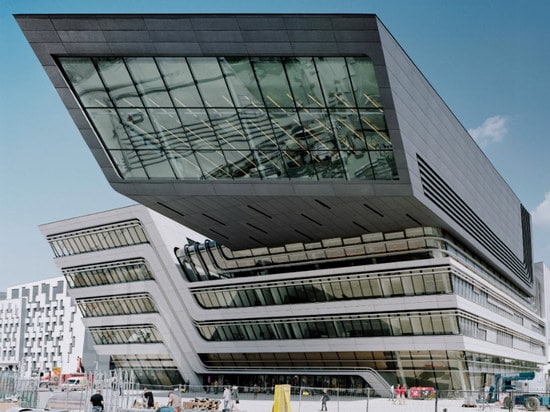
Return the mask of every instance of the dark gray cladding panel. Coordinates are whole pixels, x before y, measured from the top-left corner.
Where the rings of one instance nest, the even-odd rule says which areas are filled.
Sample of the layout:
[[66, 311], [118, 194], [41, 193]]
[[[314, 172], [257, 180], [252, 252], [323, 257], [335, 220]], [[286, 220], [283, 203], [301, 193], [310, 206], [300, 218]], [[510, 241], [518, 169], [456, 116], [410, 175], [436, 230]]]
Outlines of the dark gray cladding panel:
[[378, 197], [286, 196], [244, 196], [226, 195], [185, 197], [169, 195], [170, 190], [164, 190], [164, 194], [150, 193], [146, 196], [141, 195], [130, 196], [135, 200], [189, 227], [199, 230], [205, 235], [233, 249], [252, 248], [262, 246], [273, 246], [300, 241], [307, 242], [336, 237], [350, 237], [367, 233], [396, 231], [404, 228], [436, 224], [443, 227], [443, 222], [437, 219], [420, 203], [413, 198], [400, 196]]
[[[329, 53], [345, 43], [347, 53], [360, 55], [372, 53], [377, 47], [378, 40], [377, 31], [378, 22], [376, 16], [367, 14], [361, 15], [200, 15], [17, 15], [16, 19], [25, 33], [30, 43], [52, 42], [85, 44], [96, 43], [99, 47], [93, 50], [99, 55], [113, 55], [111, 54], [135, 55], [137, 50], [129, 44], [136, 42], [144, 43], [167, 42], [197, 42], [200, 46], [195, 55], [229, 55], [233, 53], [242, 53], [242, 48], [233, 49], [231, 44], [244, 42], [255, 43], [290, 43], [294, 42], [315, 44], [324, 43]], [[280, 48], [290, 55], [303, 55], [307, 48], [288, 49]], [[157, 49], [149, 47], [143, 50], [141, 55], [153, 55]], [[310, 51], [309, 55], [318, 53], [317, 47]], [[251, 47], [255, 54], [258, 47]], [[269, 46], [263, 52], [269, 53]]]

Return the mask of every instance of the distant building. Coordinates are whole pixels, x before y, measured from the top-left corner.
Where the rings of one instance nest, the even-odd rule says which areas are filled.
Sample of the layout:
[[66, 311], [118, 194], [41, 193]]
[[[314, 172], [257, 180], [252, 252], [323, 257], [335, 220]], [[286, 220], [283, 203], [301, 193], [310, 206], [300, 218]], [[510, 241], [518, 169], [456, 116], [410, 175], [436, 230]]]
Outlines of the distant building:
[[12, 369], [18, 366], [20, 360], [21, 344], [21, 326], [25, 323], [22, 320], [22, 303], [21, 299], [6, 299], [6, 293], [0, 300], [0, 345], [1, 349], [0, 356], [0, 367], [3, 369]]
[[164, 230], [153, 222], [161, 219], [136, 208], [60, 222], [42, 227], [100, 352], [112, 355], [112, 365], [134, 368], [144, 381], [174, 384], [183, 379], [207, 385], [216, 379], [266, 386], [281, 382], [319, 386], [361, 387], [369, 385], [382, 393], [392, 383], [456, 390], [480, 388], [495, 373], [532, 370], [547, 362], [547, 332], [537, 274], [532, 260], [531, 215], [392, 35], [375, 15], [277, 14], [153, 15], [21, 15], [15, 17], [113, 189], [213, 240], [188, 243], [183, 234], [164, 243]]
[[[539, 306], [538, 311], [545, 314], [545, 318], [547, 323], [546, 334], [547, 348], [550, 348], [550, 328], [547, 326], [550, 318], [550, 297], [547, 295], [550, 291], [550, 271], [543, 261], [535, 264], [536, 284], [535, 288], [537, 295], [536, 301]], [[550, 368], [550, 351], [547, 351], [547, 364], [546, 369]]]
[[24, 376], [49, 376], [56, 371], [60, 373], [73, 373], [77, 371], [80, 357], [85, 367], [93, 367], [97, 359], [92, 347], [87, 344], [87, 337], [80, 313], [68, 293], [67, 283], [62, 276], [14, 286], [7, 288], [6, 299], [0, 300], [0, 366], [4, 369], [22, 369]]

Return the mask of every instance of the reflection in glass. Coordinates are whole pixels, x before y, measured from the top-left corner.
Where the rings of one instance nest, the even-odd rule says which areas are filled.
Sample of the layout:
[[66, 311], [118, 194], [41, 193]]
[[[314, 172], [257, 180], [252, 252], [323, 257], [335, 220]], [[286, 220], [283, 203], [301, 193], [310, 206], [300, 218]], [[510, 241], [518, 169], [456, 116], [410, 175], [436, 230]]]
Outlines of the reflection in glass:
[[170, 107], [172, 104], [155, 62], [153, 58], [130, 58], [126, 60], [129, 71], [143, 100], [144, 105], [147, 107]]
[[314, 108], [325, 107], [321, 90], [316, 72], [314, 63], [312, 58], [289, 58], [284, 62], [288, 77], [292, 90], [296, 107], [310, 107]]
[[327, 107], [334, 107], [345, 108], [356, 107], [355, 100], [347, 70], [346, 64], [343, 64], [342, 58], [338, 57], [323, 57], [319, 58], [315, 58], [316, 65], [324, 95]]
[[48, 241], [53, 250], [56, 257], [67, 256], [95, 251], [128, 246], [143, 243], [148, 243], [147, 238], [140, 223], [136, 221], [128, 221], [102, 227], [95, 227], [92, 229], [85, 229], [74, 232], [65, 233], [58, 235], [48, 236]]
[[184, 126], [184, 131], [192, 148], [196, 150], [219, 150], [220, 148], [213, 128], [211, 124], [206, 111], [202, 108], [197, 108], [193, 109], [183, 109], [177, 110], [181, 121]]
[[95, 265], [84, 266], [67, 268], [63, 269], [63, 273], [66, 278], [68, 283], [71, 288], [89, 287], [94, 286], [150, 280], [154, 279], [153, 275], [144, 259], [134, 259], [132, 260], [111, 262]]
[[119, 58], [103, 58], [95, 60], [99, 74], [111, 99], [116, 107], [143, 107], [142, 102], [138, 94], [134, 83], [130, 77], [127, 68]]
[[206, 179], [211, 178], [215, 179], [226, 178], [232, 178], [231, 173], [223, 155], [220, 151], [199, 151], [195, 152], [197, 159], [199, 165]]
[[220, 109], [214, 108], [207, 111], [216, 136], [223, 151], [224, 150], [249, 149], [246, 133], [241, 129], [241, 125], [235, 109]]
[[115, 109], [88, 109], [87, 112], [100, 136], [103, 138], [103, 142], [107, 149], [132, 149], [127, 135], [124, 130], [122, 122], [121, 122], [118, 114]]
[[172, 151], [170, 150], [166, 153], [169, 159], [176, 177], [180, 179], [197, 179], [202, 178], [202, 173], [198, 164], [196, 157], [194, 153], [189, 151]]
[[[374, 314], [370, 315], [359, 315], [352, 319], [343, 319], [339, 317], [299, 318], [272, 319], [268, 322], [264, 320], [231, 322], [211, 321], [207, 324], [197, 323], [197, 329], [204, 339], [210, 341], [260, 340], [283, 339], [342, 338], [351, 337], [396, 336], [410, 335], [419, 336], [442, 335], [457, 335], [459, 331], [458, 325], [464, 323], [464, 313], [452, 311], [418, 312], [402, 313], [390, 316]], [[466, 330], [462, 328], [459, 333], [476, 338], [476, 329]], [[290, 299], [285, 299], [284, 303], [292, 303]], [[342, 294], [342, 289], [336, 293]]]
[[236, 107], [256, 107], [263, 106], [263, 102], [251, 64], [248, 58], [226, 58], [220, 60], [220, 65], [225, 76], [229, 88], [233, 97], [233, 101]]
[[281, 108], [285, 107], [290, 108], [294, 107], [294, 102], [289, 87], [284, 68], [281, 60], [276, 58], [260, 58], [256, 59], [252, 59], [252, 63], [254, 70], [263, 98], [265, 106], [269, 108]]
[[329, 179], [393, 180], [398, 178], [391, 139], [388, 132], [373, 63], [369, 57], [241, 57], [237, 58], [193, 57], [59, 58], [67, 80], [85, 108], [89, 119], [122, 179], [271, 179], [276, 178], [320, 180]]
[[187, 139], [177, 112], [172, 109], [149, 109], [148, 112], [160, 141], [164, 148], [176, 151], [184, 152], [191, 149], [191, 146]]
[[193, 79], [186, 59], [181, 57], [172, 58], [166, 57], [159, 57], [155, 59], [157, 63], [168, 91], [174, 103], [175, 107], [202, 107], [204, 106], [200, 97], [195, 83]]
[[369, 107], [382, 108], [380, 95], [373, 64], [371, 60], [367, 58], [347, 58], [349, 74], [351, 82], [352, 82], [358, 107]]
[[202, 99], [206, 108], [215, 107], [232, 107], [233, 105], [220, 67], [216, 59], [208, 58], [188, 58], [188, 62]]
[[107, 107], [113, 105], [98, 74], [91, 59], [78, 57], [63, 58], [63, 64], [68, 80], [73, 86], [77, 95], [79, 96], [81, 102], [84, 107]]

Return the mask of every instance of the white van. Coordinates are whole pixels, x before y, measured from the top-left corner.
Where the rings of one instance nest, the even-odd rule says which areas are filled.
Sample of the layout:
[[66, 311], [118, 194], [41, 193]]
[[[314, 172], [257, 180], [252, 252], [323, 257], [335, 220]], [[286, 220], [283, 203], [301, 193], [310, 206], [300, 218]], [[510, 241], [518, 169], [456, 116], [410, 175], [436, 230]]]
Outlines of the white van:
[[85, 390], [87, 385], [87, 381], [85, 377], [71, 377], [61, 384], [61, 390], [64, 391], [68, 391]]

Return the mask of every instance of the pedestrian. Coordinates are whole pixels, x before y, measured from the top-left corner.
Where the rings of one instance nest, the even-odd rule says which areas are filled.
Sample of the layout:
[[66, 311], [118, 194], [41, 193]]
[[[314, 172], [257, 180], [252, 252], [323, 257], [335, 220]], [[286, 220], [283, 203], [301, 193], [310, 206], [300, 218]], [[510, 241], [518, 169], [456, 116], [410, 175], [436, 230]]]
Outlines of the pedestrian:
[[237, 410], [239, 409], [237, 405], [238, 405], [240, 401], [239, 402], [238, 392], [238, 388], [237, 386], [233, 386], [231, 389], [231, 403], [230, 407], [231, 411]]
[[389, 401], [390, 399], [394, 404], [395, 402], [395, 386], [392, 384], [390, 388], [390, 397]]
[[484, 394], [483, 398], [485, 403], [490, 401], [490, 388], [488, 384], [486, 383], [484, 386], [484, 391], [483, 389]]
[[326, 389], [323, 389], [322, 393], [321, 402], [321, 411], [328, 411], [326, 403], [330, 400], [330, 396], [328, 394]]
[[394, 399], [394, 403], [395, 403], [399, 404], [400, 400], [401, 386], [402, 385], [398, 384], [395, 386]]
[[100, 390], [97, 390], [94, 395], [92, 395], [90, 399], [90, 403], [92, 404], [92, 412], [99, 412], [103, 411], [104, 407], [104, 399], [102, 395]]
[[399, 389], [399, 395], [398, 393], [399, 400], [399, 404], [403, 405], [404, 403], [405, 405], [405, 399], [406, 387], [405, 385], [401, 385]]
[[222, 397], [223, 401], [223, 412], [228, 412], [229, 410], [229, 404], [231, 400], [231, 391], [229, 386], [225, 386], [224, 389]]
[[143, 393], [143, 399], [145, 406], [147, 409], [151, 409], [154, 408], [154, 397], [152, 392], [150, 391], [145, 387], [144, 386]]
[[168, 395], [168, 399], [167, 406], [170, 406], [174, 408], [177, 406], [181, 406], [181, 398], [173, 392], [169, 392]]

